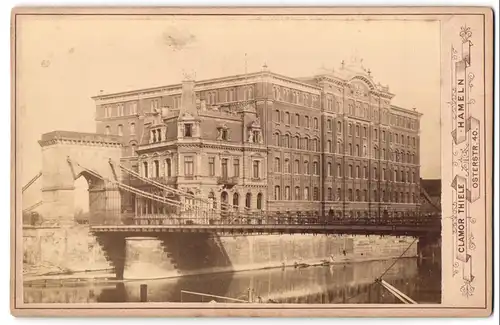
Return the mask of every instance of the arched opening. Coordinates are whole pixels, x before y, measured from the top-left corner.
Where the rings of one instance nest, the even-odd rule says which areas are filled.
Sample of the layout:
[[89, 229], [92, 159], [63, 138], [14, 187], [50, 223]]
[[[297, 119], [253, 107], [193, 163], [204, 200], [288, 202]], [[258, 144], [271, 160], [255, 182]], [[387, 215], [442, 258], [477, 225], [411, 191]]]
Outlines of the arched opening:
[[251, 206], [251, 197], [252, 197], [251, 193], [247, 193], [246, 195], [245, 202], [245, 208], [248, 210], [250, 210]]
[[262, 193], [258, 193], [257, 198], [257, 208], [258, 210], [262, 210], [262, 195], [263, 197]]
[[233, 203], [232, 203], [234, 211], [238, 211], [239, 207], [239, 195], [238, 193], [234, 193], [233, 196]]
[[212, 192], [210, 192], [208, 196], [208, 199], [213, 209], [217, 209], [217, 204], [215, 196], [216, 195]]
[[[120, 216], [120, 210], [116, 211], [113, 213], [109, 212], [107, 208], [110, 205], [108, 201], [113, 198], [108, 198], [104, 189], [104, 183], [102, 179], [97, 178], [86, 172], [83, 172], [76, 176], [74, 183], [74, 221], [79, 224], [109, 224], [113, 220], [116, 222]], [[127, 197], [126, 199], [131, 199]]]
[[228, 206], [228, 193], [225, 191], [224, 190], [221, 194], [221, 215], [225, 215], [227, 214]]

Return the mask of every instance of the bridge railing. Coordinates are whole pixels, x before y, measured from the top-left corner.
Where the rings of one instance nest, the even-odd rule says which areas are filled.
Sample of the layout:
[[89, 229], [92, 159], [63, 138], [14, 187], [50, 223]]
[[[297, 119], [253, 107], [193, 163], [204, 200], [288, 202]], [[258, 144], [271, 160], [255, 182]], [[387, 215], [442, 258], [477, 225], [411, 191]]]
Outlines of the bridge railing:
[[[361, 226], [366, 225], [395, 226], [431, 227], [436, 229], [441, 227], [441, 217], [436, 215], [428, 216], [416, 216], [383, 218], [375, 216], [369, 217], [359, 217], [355, 218], [349, 217], [321, 217], [317, 215], [306, 215], [267, 213], [260, 211], [241, 213], [233, 211], [227, 211], [217, 214], [210, 212], [191, 210], [168, 214], [154, 213], [137, 216], [130, 214], [124, 214], [119, 218], [106, 218], [102, 225], [183, 225], [231, 226], [246, 225], [344, 225]], [[92, 225], [99, 225], [94, 219]]]

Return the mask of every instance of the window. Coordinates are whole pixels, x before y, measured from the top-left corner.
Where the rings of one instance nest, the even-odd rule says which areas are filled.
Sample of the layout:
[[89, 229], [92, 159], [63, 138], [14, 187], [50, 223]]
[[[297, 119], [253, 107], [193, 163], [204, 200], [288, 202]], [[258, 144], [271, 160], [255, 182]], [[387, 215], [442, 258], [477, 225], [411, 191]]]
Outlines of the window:
[[290, 163], [289, 159], [285, 159], [284, 164], [284, 173], [288, 173], [286, 174], [290, 173]]
[[342, 191], [340, 187], [337, 188], [336, 199], [337, 201], [341, 201], [342, 199]]
[[284, 200], [290, 200], [290, 188], [291, 187], [287, 186], [285, 188], [284, 196]]
[[309, 140], [308, 138], [304, 138], [303, 140], [304, 144], [304, 146], [303, 146], [305, 150], [310, 150], [310, 145]]
[[314, 129], [319, 129], [319, 126], [318, 119], [315, 117], [313, 121], [314, 127]]
[[131, 155], [135, 155], [136, 149], [136, 144], [131, 144]]
[[251, 193], [247, 193], [245, 199], [245, 207], [248, 209], [252, 208], [251, 207], [251, 195], [252, 197]]
[[274, 191], [274, 200], [281, 200], [281, 195], [280, 186], [275, 186]]
[[384, 181], [386, 180], [386, 170], [384, 167], [382, 171], [381, 179]]
[[308, 161], [304, 161], [304, 169], [303, 173], [306, 175], [310, 174], [309, 173], [309, 165]]
[[337, 177], [342, 177], [342, 171], [341, 164], [337, 164]]
[[309, 187], [305, 187], [304, 190], [304, 200], [309, 200]]
[[318, 141], [317, 139], [313, 139], [312, 142], [312, 151], [318, 151]]
[[276, 173], [280, 173], [281, 171], [281, 165], [280, 158], [276, 157], [275, 156], [274, 163], [274, 170]]
[[318, 187], [314, 187], [313, 192], [313, 201], [318, 201], [319, 199], [319, 191]]
[[299, 160], [295, 160], [294, 163], [294, 174], [299, 174], [300, 170], [300, 164]]
[[358, 166], [356, 166], [355, 171], [356, 169], [355, 176], [356, 178], [360, 178], [360, 167]]
[[192, 124], [185, 124], [184, 127], [184, 137], [192, 137]]
[[308, 128], [310, 127], [310, 121], [308, 116], [305, 116], [305, 127]]
[[356, 125], [356, 130], [355, 128], [356, 132], [356, 136], [359, 137], [360, 135], [360, 126], [358, 125]]
[[360, 149], [358, 144], [356, 144], [355, 149], [355, 154], [356, 156], [360, 156]]
[[156, 160], [153, 162], [154, 168], [154, 173], [153, 177], [160, 177], [160, 165], [158, 160]]
[[273, 136], [273, 142], [275, 146], [279, 146], [280, 142], [280, 134], [278, 133], [274, 133]]
[[367, 129], [366, 125], [363, 129], [363, 137], [366, 138], [367, 136]]
[[274, 121], [276, 122], [280, 122], [280, 112], [279, 110], [275, 110], [274, 113]]
[[327, 174], [330, 178], [332, 175], [332, 164], [333, 163], [329, 162], [327, 164]]
[[238, 193], [234, 193], [233, 196], [233, 200], [232, 204], [233, 206], [233, 210], [238, 211], [239, 207], [239, 195]]
[[135, 135], [135, 123], [131, 123], [130, 126], [130, 135]]
[[118, 126], [118, 134], [119, 136], [123, 136], [123, 126], [124, 125], [120, 124]]
[[294, 198], [295, 200], [299, 200], [301, 199], [300, 192], [300, 187], [296, 186], [295, 189]]
[[167, 177], [171, 177], [172, 176], [171, 173], [171, 159], [169, 158], [167, 158], [165, 162], [166, 173], [165, 173]]
[[378, 194], [377, 190], [376, 189], [372, 192], [374, 193], [373, 197], [374, 195], [374, 201], [379, 201]]
[[221, 131], [221, 136], [222, 140], [227, 141], [228, 139], [228, 130], [226, 128], [222, 128]]
[[385, 141], [386, 139], [386, 133], [384, 129], [382, 132], [382, 141]]
[[368, 198], [367, 195], [368, 197], [368, 193], [366, 189], [365, 190], [364, 188], [363, 193], [362, 201], [366, 202]]
[[223, 178], [227, 178], [228, 176], [228, 160], [227, 158], [223, 158], [221, 161], [221, 174]]
[[300, 149], [300, 143], [299, 136], [295, 136], [293, 141], [294, 143], [293, 142], [293, 147], [297, 149]]
[[285, 124], [289, 125], [291, 121], [290, 120], [290, 114], [289, 112], [285, 112]]
[[348, 165], [348, 177], [353, 178], [354, 174], [353, 176], [353, 167], [352, 165]]
[[352, 148], [352, 144], [350, 142], [348, 145], [348, 154], [352, 156], [353, 152]]
[[105, 133], [106, 135], [110, 135], [111, 131], [111, 129], [109, 125], [105, 127]]
[[383, 149], [382, 150], [382, 159], [385, 160], [386, 160], [386, 152], [385, 148]]
[[137, 102], [132, 102], [130, 108], [130, 114], [132, 115], [136, 115], [137, 113]]
[[353, 134], [353, 127], [351, 123], [349, 125], [348, 133], [351, 137]]
[[319, 175], [319, 169], [318, 162], [314, 161], [316, 162], [313, 162], [313, 174], [315, 175]]
[[184, 172], [185, 176], [193, 176], [194, 174], [194, 161], [193, 157], [189, 156], [185, 157], [184, 158]]
[[332, 153], [333, 151], [332, 142], [331, 140], [327, 140], [327, 151], [328, 153]]
[[353, 201], [353, 191], [352, 189], [348, 189], [348, 201]]
[[147, 178], [148, 176], [148, 164], [147, 162], [143, 162], [143, 177]]
[[355, 191], [355, 200], [357, 201], [361, 201], [360, 192], [359, 188], [358, 190], [357, 188]]
[[337, 152], [338, 154], [342, 154], [343, 152], [342, 148], [342, 144], [339, 140], [339, 142], [337, 142]]
[[258, 179], [260, 176], [260, 161], [256, 160], [254, 160], [253, 163], [253, 178]]
[[368, 179], [368, 170], [366, 166], [364, 166], [363, 169], [363, 174], [365, 179]]
[[337, 124], [337, 132], [340, 133], [342, 132], [342, 125], [341, 121], [338, 121]]
[[262, 210], [262, 195], [263, 197], [262, 193], [258, 193], [257, 198], [257, 208], [258, 210]]
[[286, 135], [284, 135], [283, 147], [288, 148], [290, 147], [290, 137], [287, 133]]
[[233, 162], [233, 171], [234, 177], [239, 177], [240, 165], [239, 159], [234, 159]]
[[374, 138], [375, 140], [378, 139], [378, 131], [376, 128], [374, 131]]
[[374, 175], [373, 176], [374, 179], [378, 179], [377, 170], [376, 166], [375, 168], [374, 166], [373, 171]]
[[332, 122], [329, 118], [327, 121], [327, 129], [328, 131], [332, 131]]

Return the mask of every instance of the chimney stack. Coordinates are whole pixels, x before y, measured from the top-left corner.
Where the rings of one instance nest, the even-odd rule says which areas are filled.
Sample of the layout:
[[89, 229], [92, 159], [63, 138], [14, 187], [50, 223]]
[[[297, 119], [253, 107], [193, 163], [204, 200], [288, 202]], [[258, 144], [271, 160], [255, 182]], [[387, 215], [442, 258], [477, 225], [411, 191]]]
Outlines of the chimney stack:
[[195, 82], [192, 77], [192, 76], [185, 74], [184, 79], [182, 83], [182, 87], [181, 106], [182, 111], [189, 112], [192, 114], [195, 114], [197, 110], [196, 107], [196, 98], [194, 89], [195, 83]]

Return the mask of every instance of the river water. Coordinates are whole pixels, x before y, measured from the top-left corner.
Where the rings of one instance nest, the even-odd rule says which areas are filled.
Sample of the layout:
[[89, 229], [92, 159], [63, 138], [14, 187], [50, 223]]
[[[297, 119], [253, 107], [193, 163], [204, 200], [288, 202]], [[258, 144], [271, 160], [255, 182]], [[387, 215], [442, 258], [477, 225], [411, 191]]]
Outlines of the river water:
[[[253, 301], [288, 303], [401, 303], [380, 284], [374, 284], [374, 279], [379, 277], [395, 260], [338, 264], [329, 266], [318, 266], [302, 268], [282, 268], [251, 271], [190, 276], [159, 280], [137, 281], [99, 281], [65, 284], [49, 283], [39, 287], [24, 285], [24, 302], [29, 303], [84, 303], [107, 302], [140, 302], [140, 284], [147, 284], [147, 299], [151, 302], [208, 302], [212, 300], [219, 302], [231, 302], [220, 298], [198, 296], [182, 291], [190, 291], [244, 300], [248, 299], [250, 291]], [[384, 280], [419, 303], [441, 303], [441, 278], [440, 265], [427, 262], [419, 263], [416, 258], [405, 258], [397, 261], [384, 276]]]

